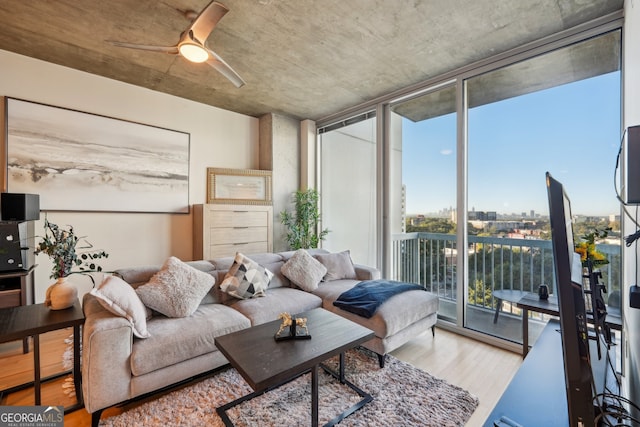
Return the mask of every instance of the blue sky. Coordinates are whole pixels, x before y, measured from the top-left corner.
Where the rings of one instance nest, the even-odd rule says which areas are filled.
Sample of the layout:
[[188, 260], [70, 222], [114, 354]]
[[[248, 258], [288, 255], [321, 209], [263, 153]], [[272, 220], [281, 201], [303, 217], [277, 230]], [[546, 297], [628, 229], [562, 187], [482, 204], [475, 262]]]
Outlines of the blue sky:
[[[619, 208], [614, 189], [614, 169], [620, 142], [620, 73], [616, 72], [485, 105], [469, 111], [469, 208], [500, 213], [517, 213], [535, 211], [544, 215], [548, 214], [548, 208], [544, 174], [548, 171], [563, 184], [572, 202], [573, 214], [594, 215], [619, 214]], [[403, 182], [407, 187], [407, 214], [436, 212], [444, 208], [455, 207], [456, 149], [456, 121], [454, 114], [416, 123], [403, 119]]]

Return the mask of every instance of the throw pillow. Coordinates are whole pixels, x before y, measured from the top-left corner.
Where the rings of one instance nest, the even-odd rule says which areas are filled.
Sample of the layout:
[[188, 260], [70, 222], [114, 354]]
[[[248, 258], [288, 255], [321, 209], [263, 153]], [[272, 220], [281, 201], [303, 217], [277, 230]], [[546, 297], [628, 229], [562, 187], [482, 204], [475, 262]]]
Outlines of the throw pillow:
[[222, 291], [237, 298], [246, 299], [264, 296], [269, 283], [273, 277], [273, 273], [241, 253], [237, 253], [233, 263], [220, 286]]
[[116, 315], [127, 319], [131, 325], [135, 336], [141, 338], [148, 338], [150, 335], [147, 329], [146, 317], [147, 313], [146, 308], [132, 287], [127, 282], [116, 276], [107, 276], [101, 284], [91, 290], [90, 293], [95, 296], [100, 304], [107, 310]]
[[310, 293], [317, 288], [319, 283], [327, 272], [327, 268], [321, 263], [310, 255], [305, 249], [298, 249], [293, 255], [281, 268], [282, 274], [294, 283], [298, 287]]
[[317, 254], [315, 258], [327, 268], [327, 272], [323, 280], [327, 281], [343, 279], [356, 279], [357, 277], [356, 272], [351, 259], [349, 250], [338, 253], [326, 254]]
[[156, 274], [145, 284], [136, 289], [137, 294], [146, 306], [168, 317], [176, 318], [189, 316], [195, 312], [206, 294], [216, 282], [212, 275], [198, 270], [186, 264], [175, 257], [170, 257]]

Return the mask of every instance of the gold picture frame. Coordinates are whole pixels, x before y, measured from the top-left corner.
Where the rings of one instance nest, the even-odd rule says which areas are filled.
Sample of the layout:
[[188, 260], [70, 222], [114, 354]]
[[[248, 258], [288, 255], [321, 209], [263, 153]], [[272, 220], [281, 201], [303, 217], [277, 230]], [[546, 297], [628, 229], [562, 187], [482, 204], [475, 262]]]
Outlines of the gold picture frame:
[[207, 203], [228, 204], [267, 205], [272, 205], [272, 172], [265, 170], [241, 169], [215, 168], [207, 168]]

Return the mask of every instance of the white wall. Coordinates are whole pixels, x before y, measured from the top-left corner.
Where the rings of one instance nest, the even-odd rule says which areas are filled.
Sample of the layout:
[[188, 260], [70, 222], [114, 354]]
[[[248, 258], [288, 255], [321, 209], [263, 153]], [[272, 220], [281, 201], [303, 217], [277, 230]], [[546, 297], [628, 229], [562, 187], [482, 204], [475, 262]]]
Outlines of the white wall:
[[[640, 52], [638, 48], [638, 40], [640, 40], [640, 0], [625, 0], [625, 19], [623, 39], [624, 43], [623, 85], [624, 101], [624, 128], [640, 125]], [[629, 288], [630, 284], [639, 284], [640, 274], [636, 269], [640, 262], [640, 252], [637, 247], [640, 241], [638, 241], [628, 249], [623, 247], [625, 254], [625, 270], [623, 274], [625, 310], [624, 328], [626, 334], [628, 349], [628, 357], [624, 357], [625, 367], [625, 384], [631, 400], [636, 403], [640, 402], [640, 309], [630, 308], [628, 302]], [[637, 230], [637, 226], [625, 218], [624, 229], [625, 235], [632, 234]], [[640, 417], [640, 413], [635, 413], [636, 418]]]
[[[204, 203], [206, 195], [206, 167], [258, 168], [258, 119], [64, 67], [0, 50], [0, 95], [48, 104], [190, 133], [190, 204]], [[49, 212], [48, 219], [59, 224], [72, 224], [79, 235], [86, 235], [94, 246], [109, 252], [109, 259], [102, 263], [106, 270], [122, 267], [160, 264], [171, 254], [188, 261], [192, 256], [192, 218], [190, 214], [165, 214], [69, 212]], [[49, 277], [51, 264], [46, 256], [38, 256], [36, 274], [36, 302], [43, 302], [45, 290], [52, 281]], [[77, 275], [73, 279], [79, 286], [81, 293], [90, 288], [90, 280]], [[43, 232], [42, 218], [35, 225], [37, 236]]]

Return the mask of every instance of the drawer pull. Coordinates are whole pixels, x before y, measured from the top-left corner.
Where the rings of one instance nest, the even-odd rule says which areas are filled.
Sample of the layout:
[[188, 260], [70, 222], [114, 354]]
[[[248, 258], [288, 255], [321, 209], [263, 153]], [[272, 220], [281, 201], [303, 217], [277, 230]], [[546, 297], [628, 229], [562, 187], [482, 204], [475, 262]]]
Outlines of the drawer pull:
[[248, 226], [235, 226], [232, 228], [237, 229], [247, 229], [250, 227]]
[[250, 242], [242, 242], [240, 243], [234, 243], [235, 246], [246, 245], [250, 244], [248, 243]]
[[238, 210], [232, 212], [237, 213], [248, 213], [249, 211], [244, 210], [240, 211], [236, 211]]

